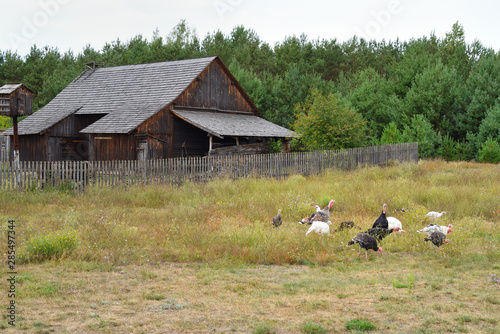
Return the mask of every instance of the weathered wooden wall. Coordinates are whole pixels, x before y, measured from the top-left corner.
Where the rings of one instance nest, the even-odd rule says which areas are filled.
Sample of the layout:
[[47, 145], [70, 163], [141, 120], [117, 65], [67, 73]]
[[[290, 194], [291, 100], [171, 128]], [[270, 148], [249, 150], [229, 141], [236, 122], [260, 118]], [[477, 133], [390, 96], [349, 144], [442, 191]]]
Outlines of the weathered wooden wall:
[[191, 84], [175, 101], [175, 106], [186, 106], [211, 109], [230, 110], [253, 112], [255, 111], [247, 98], [239, 90], [236, 82], [231, 75], [224, 71], [217, 61], [215, 61], [199, 75], [198, 80], [194, 80]]
[[169, 109], [171, 105], [169, 105], [150, 118], [140, 126], [137, 129], [133, 134], [138, 138], [145, 138], [147, 143], [148, 155], [145, 159], [161, 159], [173, 157], [174, 146], [173, 143], [173, 117]]
[[135, 160], [137, 155], [137, 143], [136, 139], [133, 135], [123, 134], [93, 134], [89, 136], [89, 154], [94, 157], [94, 161], [113, 160]]
[[84, 135], [79, 133], [79, 131], [103, 117], [104, 115], [100, 114], [84, 115], [78, 115], [72, 114], [56, 124], [49, 129], [48, 132], [50, 136], [59, 137], [85, 138]]
[[[37, 135], [31, 135], [19, 136], [19, 157], [20, 161], [43, 161], [47, 160], [48, 140], [48, 134], [41, 135], [35, 134]], [[13, 160], [13, 136], [11, 136], [10, 145], [10, 159]]]

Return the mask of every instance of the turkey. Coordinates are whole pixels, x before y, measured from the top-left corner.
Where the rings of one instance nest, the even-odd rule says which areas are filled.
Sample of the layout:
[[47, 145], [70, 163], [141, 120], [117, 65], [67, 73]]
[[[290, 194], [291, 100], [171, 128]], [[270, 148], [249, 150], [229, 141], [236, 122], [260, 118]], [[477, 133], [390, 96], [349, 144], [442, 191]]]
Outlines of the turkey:
[[401, 221], [394, 217], [387, 217], [388, 223], [388, 229], [393, 230], [396, 228], [398, 228], [398, 232], [405, 234], [406, 233], [403, 229]]
[[379, 241], [381, 241], [387, 236], [393, 232], [397, 232], [401, 230], [400, 229], [399, 227], [395, 227], [394, 229], [389, 229], [378, 227], [374, 227], [376, 228], [371, 228], [366, 231], [365, 233], [376, 238]]
[[[328, 206], [321, 210], [316, 211], [310, 218], [309, 216], [309, 220], [308, 224], [312, 224], [312, 222], [317, 221], [319, 221], [328, 222], [330, 217], [329, 211], [335, 202], [334, 200], [330, 200]], [[304, 224], [303, 220], [299, 223]]]
[[411, 207], [407, 207], [405, 208], [401, 208], [395, 209], [395, 212], [399, 212], [406, 213], [404, 212], [408, 211], [413, 209]]
[[427, 233], [429, 237], [433, 232], [439, 232], [445, 235], [446, 235], [452, 232], [452, 228], [453, 226], [454, 225], [450, 224], [447, 226], [443, 226], [445, 225], [440, 226], [436, 224], [429, 224], [429, 225], [422, 229], [421, 230], [417, 230], [417, 232], [422, 233]]
[[357, 243], [359, 244], [359, 248], [358, 259], [361, 253], [361, 248], [365, 249], [365, 256], [367, 260], [367, 254], [369, 249], [382, 253], [382, 248], [378, 247], [376, 238], [370, 235], [363, 232], [359, 232], [353, 239], [347, 243], [347, 246], [353, 245], [353, 244]]
[[308, 217], [303, 218], [299, 223], [300, 224], [308, 224], [308, 225], [312, 224], [312, 221], [314, 220], [311, 220], [317, 212], [321, 210], [319, 206], [317, 205], [315, 205], [315, 212]]
[[272, 223], [274, 227], [278, 227], [282, 224], [281, 209], [279, 209], [277, 215], [273, 217]]
[[359, 226], [355, 225], [356, 224], [352, 221], [342, 221], [339, 226], [335, 231], [336, 232], [342, 231], [345, 230], [354, 228], [361, 229]]
[[428, 236], [428, 237], [423, 240], [426, 241], [431, 241], [437, 248], [449, 242], [449, 241], [450, 240], [446, 239], [446, 235], [441, 232], [437, 231], [433, 232]]
[[330, 221], [326, 222], [318, 221], [313, 221], [310, 227], [306, 233], [306, 235], [314, 231], [315, 232], [319, 234], [329, 234], [330, 230], [330, 227], [328, 227], [332, 224]]
[[386, 214], [387, 204], [383, 204], [383, 209], [381, 215], [377, 218], [372, 227], [373, 228], [381, 228], [388, 229], [388, 221], [386, 217]]
[[439, 218], [443, 215], [447, 213], [445, 211], [439, 212], [431, 211], [429, 212], [425, 215], [425, 216], [429, 218], [434, 220]]

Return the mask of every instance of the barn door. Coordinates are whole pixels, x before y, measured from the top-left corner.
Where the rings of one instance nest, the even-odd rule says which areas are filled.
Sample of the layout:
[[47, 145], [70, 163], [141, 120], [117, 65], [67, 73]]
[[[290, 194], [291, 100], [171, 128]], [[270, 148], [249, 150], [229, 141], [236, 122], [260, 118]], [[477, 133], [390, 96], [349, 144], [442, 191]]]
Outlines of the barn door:
[[48, 161], [56, 161], [61, 160], [62, 153], [61, 150], [60, 139], [57, 137], [48, 137], [47, 158]]
[[142, 138], [137, 140], [137, 160], [140, 161], [146, 161], [148, 158], [148, 147], [147, 140], [146, 138]]

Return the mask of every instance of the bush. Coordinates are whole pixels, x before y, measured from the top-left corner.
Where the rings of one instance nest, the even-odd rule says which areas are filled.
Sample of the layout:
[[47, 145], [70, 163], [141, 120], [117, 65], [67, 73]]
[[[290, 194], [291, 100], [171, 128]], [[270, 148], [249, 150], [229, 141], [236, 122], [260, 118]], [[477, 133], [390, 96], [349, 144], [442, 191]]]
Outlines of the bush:
[[268, 142], [268, 146], [271, 153], [277, 153], [281, 152], [281, 151], [283, 147], [282, 142], [279, 140], [271, 140]]
[[372, 330], [376, 328], [371, 322], [365, 320], [357, 319], [353, 319], [346, 323], [346, 329], [349, 330], [368, 331]]
[[294, 126], [294, 130], [301, 138], [293, 141], [299, 140], [312, 150], [325, 148], [334, 149], [341, 149], [359, 147], [364, 145], [367, 141], [368, 128], [365, 120], [362, 115], [346, 105], [337, 97], [333, 94], [323, 95], [317, 90], [313, 90], [309, 99], [303, 104], [299, 104], [295, 107], [296, 119]]
[[479, 152], [479, 162], [495, 163], [499, 163], [500, 161], [500, 146], [498, 142], [490, 137], [489, 137], [487, 141], [483, 144]]
[[384, 127], [383, 132], [381, 136], [379, 144], [382, 145], [386, 144], [401, 143], [402, 141], [402, 134], [400, 130], [397, 127], [396, 123], [392, 122], [389, 123], [389, 124]]
[[402, 142], [418, 142], [419, 150], [419, 157], [424, 158], [434, 157], [437, 152], [436, 147], [438, 147], [441, 142], [441, 138], [440, 134], [433, 129], [432, 125], [427, 118], [423, 115], [415, 115], [411, 120], [410, 125], [405, 125], [402, 135]]
[[439, 150], [439, 154], [447, 161], [458, 160], [457, 144], [453, 138], [448, 135], [445, 135], [443, 139], [441, 146]]
[[64, 255], [68, 255], [78, 247], [79, 241], [76, 231], [72, 230], [68, 230], [62, 231], [53, 234], [36, 236], [31, 238], [27, 243], [26, 249], [20, 256], [21, 260], [40, 262], [49, 259], [56, 258], [56, 259], [60, 258]]

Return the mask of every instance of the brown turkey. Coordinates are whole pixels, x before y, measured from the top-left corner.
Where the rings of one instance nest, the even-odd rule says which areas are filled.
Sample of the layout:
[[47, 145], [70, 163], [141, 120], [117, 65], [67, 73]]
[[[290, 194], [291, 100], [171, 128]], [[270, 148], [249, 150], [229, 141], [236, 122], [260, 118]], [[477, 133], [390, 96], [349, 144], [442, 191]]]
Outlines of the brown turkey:
[[312, 224], [312, 220], [311, 219], [315, 216], [316, 212], [320, 211], [321, 210], [319, 206], [317, 205], [315, 205], [315, 209], [316, 211], [309, 216], [302, 219], [299, 223], [300, 224], [308, 224], [308, 225]]
[[353, 244], [357, 243], [359, 244], [359, 248], [358, 259], [361, 253], [361, 248], [365, 249], [365, 258], [368, 259], [367, 254], [370, 249], [380, 253], [382, 253], [382, 248], [378, 247], [376, 238], [366, 233], [362, 232], [360, 232], [350, 241], [348, 242], [347, 246], [353, 245]]
[[277, 215], [273, 217], [273, 218], [272, 222], [274, 227], [278, 227], [282, 224], [281, 209], [279, 209]]
[[312, 222], [317, 221], [328, 222], [330, 217], [330, 215], [329, 211], [335, 202], [334, 200], [330, 200], [329, 204], [323, 209], [316, 212], [309, 218], [309, 223], [307, 224], [312, 224]]

